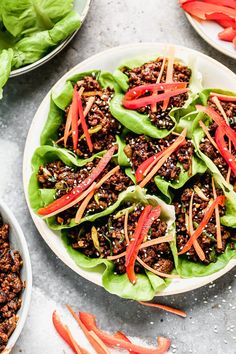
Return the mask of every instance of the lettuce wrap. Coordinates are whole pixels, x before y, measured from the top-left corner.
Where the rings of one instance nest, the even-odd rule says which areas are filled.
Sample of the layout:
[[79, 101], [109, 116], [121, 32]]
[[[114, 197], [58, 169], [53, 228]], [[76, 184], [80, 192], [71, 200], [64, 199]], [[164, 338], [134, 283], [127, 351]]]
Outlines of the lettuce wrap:
[[[123, 107], [122, 102], [124, 97], [124, 93], [129, 89], [129, 81], [128, 76], [121, 70], [124, 68], [133, 69], [153, 60], [154, 60], [158, 57], [143, 56], [124, 61], [114, 73], [114, 77], [120, 86], [121, 90], [117, 91], [115, 96], [112, 100], [110, 106], [111, 111], [114, 116], [125, 126], [130, 130], [137, 134], [144, 134], [153, 138], [163, 138], [167, 136], [175, 129], [177, 122], [174, 116], [170, 114], [172, 110], [169, 112], [168, 116], [172, 126], [170, 129], [162, 128], [155, 126], [151, 121], [148, 114], [144, 113], [140, 113], [135, 110], [130, 110]], [[189, 101], [191, 101], [202, 88], [201, 83], [201, 74], [197, 70], [196, 65], [196, 61], [189, 57], [189, 61], [186, 65], [192, 68], [191, 76], [189, 82], [189, 90], [190, 88], [189, 96], [185, 103], [184, 102], [184, 107], [188, 105]], [[181, 63], [181, 60], [176, 59], [176, 62]], [[161, 113], [159, 120], [161, 120], [161, 118], [164, 113]]]
[[[32, 159], [32, 167], [33, 171], [30, 180], [28, 189], [30, 205], [36, 214], [40, 207], [41, 208], [46, 206], [55, 200], [57, 191], [59, 193], [61, 186], [56, 189], [55, 183], [59, 181], [53, 180], [52, 187], [48, 186], [44, 188], [39, 182], [39, 167], [43, 172], [45, 168], [47, 174], [48, 172], [45, 166], [56, 161], [62, 162], [65, 166], [66, 170], [61, 172], [65, 173], [70, 167], [72, 172], [83, 171], [87, 164], [96, 159], [100, 159], [104, 153], [98, 153], [87, 159], [80, 160], [75, 154], [68, 150], [45, 145], [36, 149]], [[64, 228], [73, 227], [77, 225], [74, 218], [74, 210], [72, 216], [68, 217], [69, 223], [59, 223], [56, 215], [45, 219], [49, 227], [54, 230], [60, 230]], [[119, 170], [125, 180], [128, 185], [132, 185], [133, 183], [129, 176], [129, 170], [126, 169], [125, 171]], [[119, 151], [113, 158], [113, 163], [115, 167], [119, 160]], [[90, 213], [85, 219], [93, 220], [93, 214]], [[53, 173], [50, 177], [51, 181], [54, 177]], [[115, 187], [113, 191], [115, 193]], [[109, 208], [105, 209], [109, 211]]]
[[[170, 280], [165, 280], [154, 274], [145, 270], [142, 274], [137, 274], [138, 282], [134, 285], [131, 284], [126, 274], [116, 274], [114, 262], [110, 261], [105, 258], [91, 258], [82, 253], [71, 246], [71, 240], [68, 236], [68, 230], [62, 230], [62, 239], [69, 254], [78, 266], [86, 270], [98, 272], [102, 275], [102, 284], [107, 291], [118, 296], [139, 301], [142, 300], [147, 301], [152, 299], [156, 293], [164, 289], [168, 285]], [[122, 192], [116, 204], [100, 213], [84, 220], [94, 225], [105, 217], [115, 213], [120, 209], [122, 209], [126, 203], [140, 203], [144, 205], [150, 204], [154, 206], [161, 205], [161, 219], [166, 221], [168, 225], [167, 233], [174, 233], [174, 208], [166, 204], [161, 200], [154, 196], [146, 195], [145, 191], [138, 187], [129, 187], [126, 192]], [[77, 228], [83, 227], [83, 224]]]

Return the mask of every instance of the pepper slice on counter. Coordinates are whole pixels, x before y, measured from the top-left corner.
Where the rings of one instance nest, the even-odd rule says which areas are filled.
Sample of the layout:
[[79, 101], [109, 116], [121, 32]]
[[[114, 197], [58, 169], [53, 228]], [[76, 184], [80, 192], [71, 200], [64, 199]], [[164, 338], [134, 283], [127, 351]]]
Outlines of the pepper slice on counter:
[[98, 164], [93, 170], [89, 176], [77, 186], [71, 190], [71, 191], [60, 198], [54, 201], [47, 206], [39, 209], [38, 214], [42, 216], [48, 216], [46, 217], [52, 216], [52, 214], [56, 212], [59, 213], [61, 209], [77, 199], [82, 193], [84, 191], [88, 189], [88, 188], [102, 172], [105, 168], [113, 156], [115, 151], [118, 147], [114, 146], [108, 150], [106, 154], [102, 157]]
[[224, 138], [225, 137], [225, 133], [222, 131], [220, 127], [219, 126], [216, 130], [215, 135], [215, 140], [218, 147], [218, 149], [222, 156], [225, 160], [230, 168], [234, 173], [236, 176], [236, 160], [235, 156], [233, 156], [228, 149], [227, 145]]
[[82, 103], [80, 95], [77, 92], [78, 96], [77, 97], [78, 111], [81, 122], [82, 127], [86, 140], [90, 153], [91, 152], [93, 151], [93, 146], [89, 132], [85, 118], [85, 115], [84, 115]]
[[[125, 341], [129, 343], [132, 343], [129, 339], [123, 332], [119, 331], [115, 333], [114, 336], [114, 337]], [[139, 354], [139, 353], [132, 351], [128, 352], [131, 354]]]
[[54, 311], [52, 317], [53, 324], [56, 330], [61, 337], [70, 347], [73, 351], [74, 353], [79, 354], [89, 354], [88, 351], [80, 347], [79, 346], [72, 336], [72, 335], [69, 329], [66, 325], [62, 323], [59, 316], [56, 311]]
[[136, 109], [144, 107], [148, 105], [151, 105], [158, 102], [161, 102], [171, 97], [176, 96], [187, 92], [190, 90], [187, 88], [182, 88], [184, 89], [179, 89], [171, 91], [166, 92], [161, 94], [148, 96], [143, 97], [138, 99], [128, 100], [124, 97], [123, 102], [123, 106], [128, 109]]
[[140, 354], [165, 354], [170, 347], [171, 343], [169, 339], [162, 337], [157, 337], [158, 344], [158, 348], [147, 348], [131, 343], [130, 343], [123, 339], [118, 338], [112, 335], [110, 335], [103, 331], [98, 328], [96, 324], [96, 317], [91, 314], [83, 312], [79, 312], [79, 317], [81, 321], [88, 331], [92, 331], [107, 345], [112, 347], [126, 349], [126, 350], [136, 352]]
[[212, 108], [199, 105], [196, 105], [196, 107], [198, 111], [206, 113], [213, 121], [215, 121], [225, 134], [232, 142], [236, 149], [236, 133], [226, 122], [223, 117], [222, 117], [215, 111]]
[[179, 255], [186, 253], [192, 246], [194, 241], [201, 235], [209, 221], [217, 205], [224, 206], [226, 197], [221, 195], [216, 198], [208, 208], [201, 222], [197, 228], [193, 233], [188, 241], [183, 248], [178, 254]]
[[185, 88], [187, 87], [187, 83], [183, 82], [176, 82], [174, 83], [163, 83], [147, 84], [141, 85], [128, 90], [124, 97], [125, 101], [126, 99], [127, 101], [136, 99], [143, 95], [145, 95], [147, 92], [162, 91], [166, 89], [177, 90], [175, 89]]
[[145, 222], [149, 215], [152, 209], [152, 205], [147, 205], [142, 212], [138, 220], [138, 221], [133, 237], [132, 235], [132, 239], [127, 248], [126, 255], [126, 260], [125, 264], [127, 275], [131, 283], [134, 284], [137, 282], [137, 278], [135, 274], [134, 269], [135, 262], [139, 249], [140, 244], [143, 242], [144, 236], [143, 229]]

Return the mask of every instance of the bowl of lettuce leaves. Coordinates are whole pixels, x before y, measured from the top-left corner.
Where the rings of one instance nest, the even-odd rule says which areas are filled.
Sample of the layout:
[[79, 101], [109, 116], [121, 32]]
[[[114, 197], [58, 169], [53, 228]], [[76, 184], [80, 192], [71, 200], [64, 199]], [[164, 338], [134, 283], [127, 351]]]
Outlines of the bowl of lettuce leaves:
[[2, 97], [3, 88], [9, 78], [23, 74], [32, 70], [48, 61], [62, 50], [71, 40], [81, 26], [89, 10], [90, 0], [27, 0], [2, 0], [0, 8], [0, 100]]

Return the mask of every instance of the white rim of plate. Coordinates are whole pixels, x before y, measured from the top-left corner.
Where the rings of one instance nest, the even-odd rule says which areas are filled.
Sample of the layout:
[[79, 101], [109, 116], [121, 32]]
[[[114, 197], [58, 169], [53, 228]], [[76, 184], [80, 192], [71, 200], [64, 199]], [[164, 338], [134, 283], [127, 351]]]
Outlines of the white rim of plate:
[[[65, 257], [62, 251], [55, 247], [53, 240], [53, 236], [60, 234], [52, 230], [47, 227], [46, 225], [47, 231], [44, 230], [46, 223], [34, 213], [29, 204], [28, 191], [29, 176], [27, 177], [26, 171], [31, 165], [32, 152], [30, 155], [29, 153], [31, 140], [34, 140], [33, 134], [36, 124], [36, 117], [38, 116], [41, 109], [44, 105], [48, 105], [51, 91], [57, 87], [59, 87], [65, 82], [67, 78], [71, 76], [76, 72], [83, 70], [82, 68], [101, 57], [106, 57], [106, 55], [119, 53], [122, 49], [142, 49], [145, 53], [145, 49], [150, 50], [151, 47], [155, 46], [157, 52], [169, 46], [174, 47], [182, 51], [194, 54], [197, 56], [201, 56], [207, 60], [219, 66], [223, 70], [234, 77], [236, 83], [236, 76], [232, 71], [216, 60], [198, 51], [186, 47], [168, 43], [147, 42], [143, 43], [133, 44], [128, 44], [108, 49], [92, 56], [78, 64], [61, 77], [57, 82], [50, 90], [44, 98], [37, 110], [31, 124], [26, 140], [23, 159], [23, 183], [25, 196], [30, 213], [36, 227], [40, 234], [51, 249], [56, 255], [59, 258], [71, 269], [84, 278], [102, 287], [101, 277], [96, 276], [95, 272], [87, 271], [76, 265], [69, 255]], [[228, 272], [236, 266], [236, 259], [232, 259], [224, 268], [215, 273], [208, 276], [189, 278], [180, 278], [183, 282], [187, 280], [192, 283], [188, 285], [187, 288], [175, 290], [168, 290], [169, 286], [161, 292], [156, 294], [156, 296], [161, 296], [174, 295], [187, 292], [201, 287], [217, 279]], [[201, 279], [200, 284], [195, 284], [190, 281], [194, 279]]]
[[28, 314], [31, 301], [32, 289], [32, 270], [29, 252], [27, 243], [25, 237], [21, 228], [16, 218], [12, 212], [6, 204], [0, 199], [0, 207], [6, 215], [8, 220], [7, 221], [10, 225], [10, 227], [14, 227], [17, 235], [17, 239], [18, 239], [23, 251], [21, 253], [22, 259], [24, 256], [24, 262], [23, 267], [25, 268], [26, 280], [27, 280], [26, 287], [24, 291], [24, 297], [20, 311], [22, 309], [17, 325], [14, 331], [10, 337], [6, 347], [2, 353], [4, 354], [10, 353], [17, 341], [24, 327]]
[[31, 64], [22, 67], [18, 69], [12, 70], [9, 77], [11, 78], [14, 77], [27, 73], [37, 68], [50, 60], [57, 55], [60, 51], [64, 49], [74, 37], [81, 28], [88, 13], [91, 4], [91, 0], [87, 0], [87, 3], [83, 11], [80, 16], [81, 16], [81, 26], [59, 45], [56, 48], [51, 51], [46, 55], [37, 61]]
[[217, 50], [229, 57], [236, 59], [236, 48], [235, 51], [235, 55], [230, 51], [217, 44], [212, 38], [205, 34], [205, 32], [199, 27], [198, 23], [199, 22], [195, 19], [189, 14], [185, 12], [185, 14], [188, 20], [192, 26], [199, 35], [201, 37], [209, 44]]

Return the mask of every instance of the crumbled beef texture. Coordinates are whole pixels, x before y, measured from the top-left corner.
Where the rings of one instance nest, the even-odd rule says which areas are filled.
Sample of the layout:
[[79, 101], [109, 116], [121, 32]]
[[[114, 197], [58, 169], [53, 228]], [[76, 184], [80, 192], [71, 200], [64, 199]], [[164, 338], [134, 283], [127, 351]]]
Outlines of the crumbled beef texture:
[[[109, 102], [113, 96], [113, 91], [109, 88], [101, 88], [97, 80], [92, 77], [88, 76], [80, 80], [79, 88], [83, 87], [84, 89], [82, 96], [82, 102], [84, 109], [90, 97], [94, 96], [95, 100], [86, 118], [88, 129], [93, 129], [96, 131], [90, 134], [93, 145], [93, 152], [89, 151], [85, 138], [79, 139], [78, 146], [76, 153], [80, 158], [87, 158], [98, 152], [109, 149], [116, 140], [116, 134], [120, 134], [121, 130], [121, 125], [111, 114], [109, 108]], [[59, 129], [59, 140], [64, 136], [65, 124], [64, 122]], [[71, 135], [68, 139], [67, 148], [73, 151], [73, 143]], [[65, 119], [66, 119], [70, 108], [68, 106], [65, 111]], [[79, 131], [79, 137], [83, 135], [82, 129], [80, 124]], [[64, 142], [62, 138], [57, 144], [64, 146]]]
[[[124, 215], [115, 220], [112, 215], [109, 218], [98, 221], [93, 225], [88, 223], [78, 228], [73, 228], [69, 230], [69, 236], [72, 240], [72, 247], [79, 250], [87, 256], [93, 258], [101, 257], [105, 258], [111, 255], [116, 255], [125, 251], [126, 249], [126, 242], [124, 232]], [[148, 265], [154, 269], [162, 272], [169, 273], [173, 270], [174, 266], [173, 259], [169, 243], [161, 243], [146, 248], [139, 251], [139, 257]], [[166, 222], [157, 219], [152, 226], [147, 239], [149, 240], [158, 238], [165, 235], [167, 230], [167, 226]], [[134, 211], [129, 214], [128, 223], [128, 234], [130, 238], [132, 237], [142, 210], [141, 206], [137, 206]], [[123, 257], [114, 261], [115, 267], [115, 273], [122, 274], [126, 272], [125, 265], [125, 258]], [[91, 226], [95, 226], [97, 231], [99, 243], [99, 250], [94, 246], [91, 234]], [[136, 261], [135, 270], [136, 273], [144, 272], [142, 266]]]
[[[229, 168], [227, 163], [220, 153], [211, 143], [207, 137], [204, 137], [201, 142], [199, 147], [202, 152], [211, 159], [213, 163], [217, 166], [220, 172], [226, 180], [227, 176]], [[214, 141], [215, 132], [218, 126], [215, 122], [211, 124], [209, 128], [209, 132]], [[234, 186], [235, 192], [236, 190], [236, 177], [233, 172], [231, 172], [229, 182]], [[233, 145], [231, 147], [231, 152], [235, 157], [236, 155], [236, 151]], [[235, 123], [230, 126], [234, 129], [236, 129], [236, 127]], [[233, 115], [227, 115], [230, 119]], [[216, 108], [212, 102], [212, 104], [214, 109], [216, 109]], [[235, 108], [234, 108], [236, 111], [236, 104], [234, 104]], [[223, 102], [221, 102], [221, 103], [223, 107]], [[236, 121], [236, 115], [235, 117], [234, 115], [235, 119]], [[227, 146], [228, 144], [226, 140]]]
[[9, 238], [9, 224], [4, 224], [0, 215], [0, 351], [4, 350], [10, 336], [14, 330], [16, 326], [17, 322], [17, 318], [16, 313], [20, 309], [21, 305], [21, 298], [20, 298], [23, 287], [23, 284], [20, 278], [20, 271], [22, 266], [22, 262], [21, 257], [18, 251], [11, 251], [10, 247]]
[[[194, 190], [194, 186], [198, 186], [209, 200], [214, 198], [212, 187], [212, 180], [210, 174], [206, 174], [200, 177], [196, 177], [194, 181], [190, 181], [186, 187], [175, 196], [174, 203], [176, 215], [176, 237], [178, 250], [181, 250], [187, 242], [189, 238], [186, 226], [186, 214], [189, 214], [189, 207], [191, 196]], [[204, 263], [208, 264], [215, 261], [216, 255], [223, 253], [227, 244], [236, 240], [236, 230], [221, 225], [221, 231], [223, 247], [222, 249], [218, 249], [216, 243], [216, 226], [215, 215], [214, 212], [202, 234], [198, 239], [198, 241], [206, 256]], [[193, 206], [193, 225], [195, 229], [201, 222], [209, 202], [204, 200], [194, 191]], [[193, 246], [186, 254], [187, 258], [193, 261], [199, 262], [200, 261]], [[225, 211], [225, 207], [219, 207], [220, 216], [223, 216]], [[217, 188], [216, 192], [218, 196], [223, 194], [222, 190]], [[232, 247], [235, 247], [232, 242]]]
[[[163, 139], [152, 139], [143, 135], [138, 136], [134, 134], [129, 134], [126, 138], [126, 142], [127, 144], [124, 151], [130, 160], [135, 172], [140, 165], [140, 164], [155, 154], [161, 151], [169, 146], [176, 140], [176, 136], [172, 134]], [[189, 171], [191, 174], [191, 166], [192, 156], [194, 152], [193, 146], [191, 142], [187, 140], [187, 143], [182, 146], [172, 154], [158, 171], [158, 175], [168, 181], [178, 180], [181, 169], [177, 165], [178, 161], [182, 164], [185, 171]]]
[[[229, 120], [230, 126], [234, 129], [236, 129], [236, 103], [234, 102], [220, 101], [221, 105]], [[208, 100], [208, 105], [213, 108], [213, 109], [219, 113], [221, 113], [220, 112], [214, 102], [213, 103], [211, 99]]]
[[[67, 166], [62, 161], [56, 161], [45, 166], [40, 166], [38, 173], [38, 180], [41, 188], [54, 188], [56, 191], [56, 199], [71, 191], [73, 187], [75, 187], [88, 177], [92, 173], [93, 168], [97, 166], [99, 159], [96, 159], [92, 162], [88, 162], [83, 168], [76, 170]], [[133, 184], [130, 178], [121, 169], [114, 174], [106, 181], [103, 184], [97, 191], [95, 195], [91, 200], [88, 205], [85, 213], [92, 213], [101, 211], [105, 209], [116, 201], [119, 194]], [[60, 224], [66, 224], [70, 223], [71, 219], [75, 217], [76, 212], [78, 209], [78, 204], [57, 215], [57, 222]], [[101, 179], [115, 166], [111, 161], [97, 179]]]
[[[159, 58], [155, 61], [149, 62], [139, 67], [133, 68], [134, 69], [123, 68], [123, 72], [128, 76], [129, 89], [140, 85], [151, 83], [151, 84], [156, 83], [158, 77], [161, 69], [163, 60], [162, 58]], [[169, 130], [173, 128], [174, 124], [172, 120], [169, 116], [170, 110], [174, 107], [182, 107], [187, 99], [189, 95], [186, 93], [170, 98], [168, 107], [166, 111], [162, 111], [162, 102], [157, 104], [156, 112], [152, 112], [150, 106], [143, 107], [137, 110], [138, 112], [143, 113], [149, 115], [150, 119], [155, 126], [160, 129], [165, 129]], [[191, 75], [191, 70], [187, 67], [180, 64], [174, 64], [173, 79], [174, 82], [189, 82]], [[166, 80], [167, 63], [166, 62], [162, 77], [160, 82], [165, 82]]]

